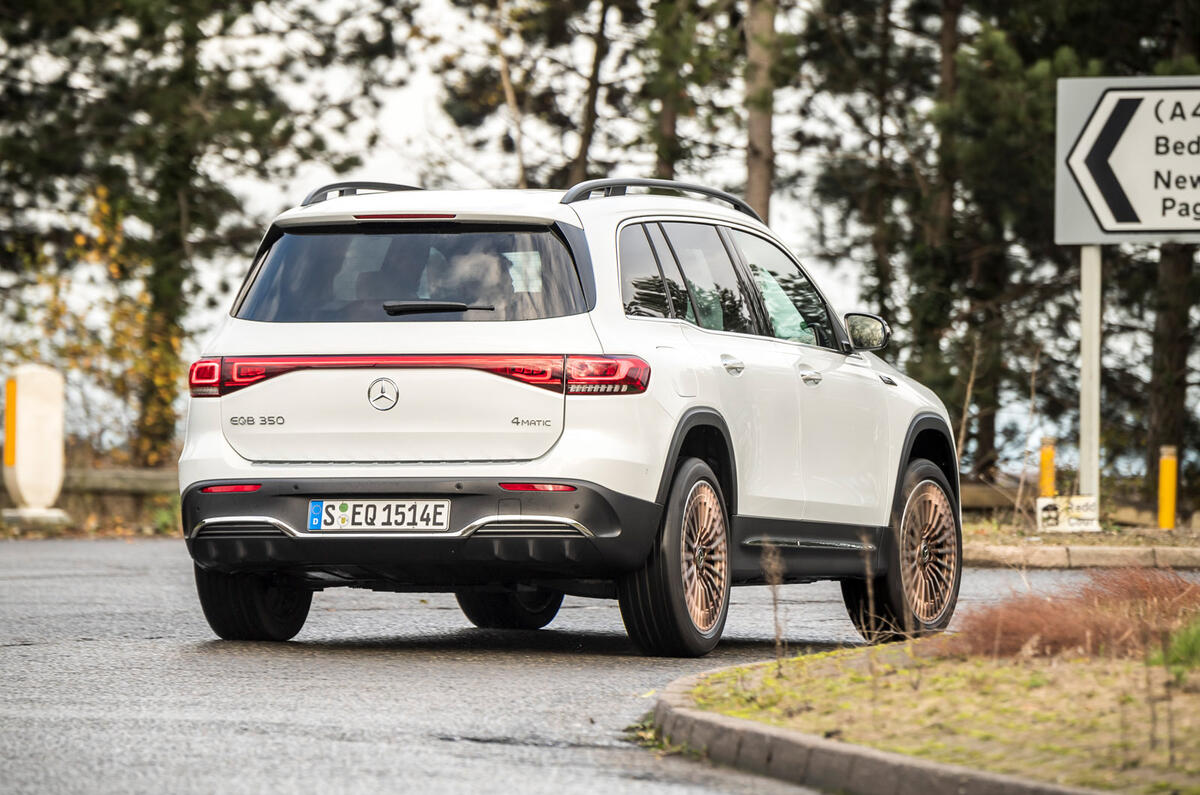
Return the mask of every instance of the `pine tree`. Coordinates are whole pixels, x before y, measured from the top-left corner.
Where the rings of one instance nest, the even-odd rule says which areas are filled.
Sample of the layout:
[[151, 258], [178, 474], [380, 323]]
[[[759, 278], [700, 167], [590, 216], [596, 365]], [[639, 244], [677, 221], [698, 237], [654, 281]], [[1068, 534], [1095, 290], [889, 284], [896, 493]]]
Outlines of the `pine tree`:
[[[487, 152], [498, 139], [500, 153], [513, 156], [516, 176], [504, 186], [527, 187], [562, 187], [606, 171], [612, 164], [603, 158], [604, 146], [596, 146], [606, 133], [604, 122], [616, 116], [615, 106], [625, 89], [614, 81], [613, 70], [630, 55], [628, 32], [642, 21], [642, 12], [636, 0], [619, 0], [511, 3], [499, 0], [483, 3], [461, 1], [463, 40], [471, 45], [456, 44], [443, 56], [439, 70], [446, 94], [443, 107], [476, 152]], [[591, 45], [584, 59], [583, 48], [573, 46], [578, 39], [586, 39]], [[464, 34], [469, 30], [477, 31], [477, 37]]]
[[744, 77], [747, 118], [747, 173], [746, 200], [765, 219], [769, 219], [769, 208], [775, 173], [775, 157], [773, 123], [774, 116], [776, 32], [775, 28], [777, 8], [775, 0], [748, 0], [748, 10], [745, 18], [746, 34], [746, 50]]
[[[175, 440], [177, 419], [175, 406], [182, 379], [183, 316], [193, 300], [192, 277], [197, 262], [223, 251], [245, 251], [258, 239], [258, 221], [248, 218], [229, 181], [246, 175], [276, 181], [302, 160], [323, 156], [337, 169], [354, 165], [355, 158], [330, 156], [318, 122], [343, 123], [372, 113], [373, 61], [396, 58], [402, 43], [407, 6], [389, 3], [345, 8], [345, 16], [330, 21], [322, 8], [297, 0], [269, 8], [252, 2], [216, 3], [205, 0], [104, 1], [85, 5], [24, 4], [15, 14], [0, 15], [0, 33], [7, 44], [0, 58], [0, 178], [8, 211], [0, 223], [0, 268], [15, 273], [26, 263], [48, 258], [67, 259], [72, 210], [96, 187], [104, 187], [123, 217], [148, 231], [126, 239], [131, 258], [150, 263], [145, 285], [149, 303], [140, 344], [150, 374], [137, 390], [138, 418], [134, 435], [135, 461], [149, 466], [164, 463]], [[338, 58], [368, 78], [355, 90], [332, 96], [312, 91], [310, 79]], [[295, 107], [288, 98], [306, 91], [312, 97], [305, 107]], [[371, 25], [356, 24], [356, 14], [365, 13]]]

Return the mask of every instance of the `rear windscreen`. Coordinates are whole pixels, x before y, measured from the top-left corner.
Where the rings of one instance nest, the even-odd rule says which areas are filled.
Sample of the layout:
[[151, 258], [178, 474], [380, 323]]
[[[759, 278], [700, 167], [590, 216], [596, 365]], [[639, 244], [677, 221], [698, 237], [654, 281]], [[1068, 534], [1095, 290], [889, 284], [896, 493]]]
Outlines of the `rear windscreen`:
[[509, 227], [439, 224], [399, 229], [395, 226], [285, 229], [264, 254], [233, 314], [240, 319], [275, 322], [382, 322], [534, 320], [580, 313], [586, 308], [571, 252], [554, 232], [544, 227]]

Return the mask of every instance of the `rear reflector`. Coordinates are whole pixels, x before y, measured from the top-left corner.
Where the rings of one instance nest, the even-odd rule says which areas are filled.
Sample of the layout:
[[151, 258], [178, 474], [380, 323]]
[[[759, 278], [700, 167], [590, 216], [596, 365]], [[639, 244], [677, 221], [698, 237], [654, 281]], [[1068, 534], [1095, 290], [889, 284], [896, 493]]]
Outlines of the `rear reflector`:
[[228, 484], [224, 485], [215, 485], [201, 488], [201, 493], [241, 493], [256, 492], [261, 488], [261, 484]]
[[576, 487], [565, 484], [541, 483], [499, 483], [500, 487], [505, 490], [510, 491], [541, 492], [572, 492], [576, 490]]
[[229, 357], [199, 360], [192, 365], [189, 375], [190, 394], [195, 398], [225, 395], [276, 376], [301, 370], [320, 369], [470, 369], [501, 376], [561, 394], [636, 394], [646, 391], [651, 367], [643, 360], [634, 356], [550, 355], [400, 355], [372, 356], [352, 355], [348, 356], [273, 356]]

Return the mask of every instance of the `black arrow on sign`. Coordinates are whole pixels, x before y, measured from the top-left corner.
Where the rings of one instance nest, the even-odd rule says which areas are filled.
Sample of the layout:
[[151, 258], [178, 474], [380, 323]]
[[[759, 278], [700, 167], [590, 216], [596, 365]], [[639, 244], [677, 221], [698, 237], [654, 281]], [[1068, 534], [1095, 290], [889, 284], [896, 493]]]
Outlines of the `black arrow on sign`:
[[1139, 97], [1119, 99], [1084, 162], [1117, 222], [1139, 223], [1140, 219], [1121, 186], [1109, 164], [1109, 158], [1130, 122], [1136, 110], [1143, 100]]

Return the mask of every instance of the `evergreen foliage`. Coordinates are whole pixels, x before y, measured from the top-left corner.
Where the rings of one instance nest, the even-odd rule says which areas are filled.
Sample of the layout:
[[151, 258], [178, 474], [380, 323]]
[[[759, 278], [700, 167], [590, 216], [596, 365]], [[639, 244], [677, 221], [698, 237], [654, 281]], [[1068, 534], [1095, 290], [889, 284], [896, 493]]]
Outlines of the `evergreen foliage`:
[[[0, 198], [6, 211], [0, 225], [0, 271], [8, 271], [6, 293], [35, 278], [31, 262], [70, 263], [72, 241], [89, 194], [103, 187], [118, 217], [147, 231], [126, 237], [126, 253], [149, 264], [144, 283], [148, 304], [139, 343], [149, 374], [136, 393], [135, 461], [149, 465], [164, 463], [176, 437], [176, 405], [185, 364], [180, 359], [183, 315], [194, 298], [194, 263], [224, 251], [251, 249], [261, 232], [258, 218], [248, 218], [230, 182], [249, 177], [276, 181], [299, 163], [320, 157], [338, 171], [354, 165], [358, 157], [332, 155], [320, 122], [336, 126], [372, 114], [374, 77], [359, 90], [323, 90], [319, 71], [334, 64], [368, 68], [382, 60], [390, 63], [403, 54], [404, 5], [381, 2], [378, 8], [355, 7], [332, 19], [315, 3], [215, 2], [211, 0], [98, 0], [86, 2], [26, 3], [0, 16]], [[130, 276], [117, 268], [115, 280]]]
[[[115, 281], [138, 279], [140, 338], [136, 460], [165, 462], [176, 433], [183, 313], [195, 299], [195, 267], [223, 253], [252, 251], [263, 219], [249, 216], [234, 185], [283, 179], [302, 163], [320, 161], [339, 171], [359, 163], [337, 141], [376, 142], [374, 116], [385, 90], [403, 83], [422, 58], [442, 84], [442, 107], [458, 133], [453, 156], [497, 186], [559, 187], [615, 172], [664, 177], [686, 173], [728, 184], [729, 163], [746, 163], [746, 188], [764, 211], [770, 198], [796, 198], [816, 213], [818, 256], [837, 268], [853, 263], [866, 306], [892, 319], [898, 337], [886, 355], [943, 397], [962, 436], [965, 468], [993, 479], [1025, 443], [1027, 406], [1070, 435], [1077, 410], [1078, 252], [1052, 244], [1056, 80], [1068, 76], [1200, 73], [1200, 0], [811, 0], [448, 0], [439, 26], [417, 26], [419, 1], [65, 0], [18, 4], [0, 17], [0, 303], [13, 323], [32, 322], [15, 296], [79, 259], [78, 237], [103, 190], [106, 223], [124, 226], [121, 254], [107, 268]], [[1153, 492], [1158, 444], [1181, 447], [1183, 503], [1200, 498], [1200, 419], [1196, 399], [1200, 290], [1194, 246], [1112, 246], [1105, 248], [1103, 448], [1113, 471], [1146, 471], [1144, 498]]]

